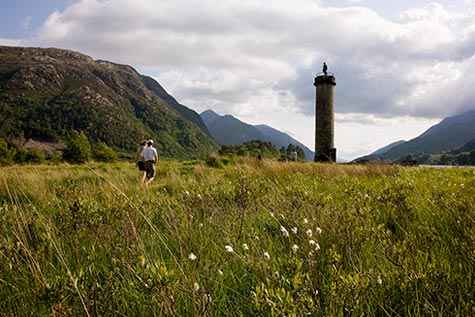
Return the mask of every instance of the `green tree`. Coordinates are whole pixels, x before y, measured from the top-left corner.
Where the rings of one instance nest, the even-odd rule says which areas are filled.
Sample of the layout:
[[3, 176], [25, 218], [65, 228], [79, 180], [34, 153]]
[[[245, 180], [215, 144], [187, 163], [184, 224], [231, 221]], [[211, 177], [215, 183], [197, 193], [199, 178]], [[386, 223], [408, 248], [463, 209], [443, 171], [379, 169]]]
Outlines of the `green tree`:
[[95, 159], [99, 161], [106, 162], [112, 162], [117, 160], [118, 156], [116, 152], [111, 148], [103, 142], [99, 142], [94, 148], [93, 153]]
[[84, 163], [88, 161], [91, 157], [92, 151], [90, 143], [87, 137], [83, 132], [79, 133], [75, 132], [66, 140], [66, 147], [63, 154], [63, 158], [67, 161], [73, 163]]

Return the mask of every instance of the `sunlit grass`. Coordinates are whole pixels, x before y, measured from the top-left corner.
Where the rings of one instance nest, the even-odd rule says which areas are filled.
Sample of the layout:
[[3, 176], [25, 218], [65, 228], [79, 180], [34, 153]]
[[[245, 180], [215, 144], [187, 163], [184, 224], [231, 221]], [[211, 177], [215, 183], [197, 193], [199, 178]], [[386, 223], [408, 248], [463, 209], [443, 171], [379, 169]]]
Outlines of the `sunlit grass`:
[[282, 163], [241, 159], [222, 168], [211, 168], [199, 162], [164, 161], [160, 164], [156, 181], [147, 189], [140, 187], [138, 174], [133, 165], [125, 163], [105, 164], [7, 167], [0, 169], [0, 315], [197, 315], [280, 315], [284, 316], [319, 315], [470, 315], [474, 312], [475, 228], [475, 172], [469, 169], [439, 170], [385, 166], [329, 165], [305, 163]]

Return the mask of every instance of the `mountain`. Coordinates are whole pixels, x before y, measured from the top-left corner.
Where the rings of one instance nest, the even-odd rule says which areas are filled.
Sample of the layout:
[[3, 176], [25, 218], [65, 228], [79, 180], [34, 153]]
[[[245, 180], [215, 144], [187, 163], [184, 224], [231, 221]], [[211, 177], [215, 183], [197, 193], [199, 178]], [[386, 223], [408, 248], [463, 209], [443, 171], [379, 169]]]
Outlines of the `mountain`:
[[298, 141], [291, 137], [287, 134], [266, 125], [256, 125], [255, 127], [261, 131], [266, 137], [270, 142], [278, 147], [286, 147], [290, 144], [296, 145], [302, 148], [305, 154], [305, 158], [308, 160], [314, 160], [314, 152]]
[[371, 155], [382, 155], [387, 152], [393, 148], [406, 142], [407, 141], [401, 140], [399, 141], [398, 141], [391, 143], [390, 144], [379, 149], [370, 154]]
[[475, 139], [475, 110], [471, 110], [460, 114], [443, 119], [441, 122], [433, 126], [419, 136], [409, 141], [392, 146], [387, 150], [380, 154], [372, 155], [356, 159], [355, 161], [378, 159], [397, 161], [409, 155], [417, 155], [415, 156], [436, 154], [458, 149]]
[[201, 113], [201, 117], [208, 128], [211, 134], [218, 143], [222, 145], [236, 145], [253, 140], [265, 140], [265, 135], [258, 130], [255, 126], [245, 123], [230, 115], [221, 116], [210, 110]]
[[468, 142], [475, 138], [475, 109], [474, 111], [470, 111], [454, 116], [446, 118], [439, 123], [435, 125], [419, 136], [409, 141], [392, 148], [382, 156], [386, 159], [398, 159], [405, 155], [423, 153], [433, 154], [460, 148]]
[[179, 103], [177, 101], [174, 97], [167, 93], [167, 91], [156, 81], [152, 77], [142, 75], [141, 77], [146, 87], [154, 93], [159, 97], [165, 101], [177, 111], [185, 118], [194, 123], [205, 133], [209, 136], [212, 137], [201, 117], [198, 113]]
[[258, 140], [266, 142], [270, 142], [277, 147], [286, 147], [290, 144], [297, 145], [303, 149], [307, 160], [313, 160], [314, 156], [313, 152], [304, 145], [287, 134], [266, 125], [250, 125], [230, 115], [221, 116], [210, 109], [201, 113], [201, 116], [211, 134], [218, 143], [222, 145], [236, 145], [245, 143], [254, 140]]
[[111, 146], [129, 151], [134, 151], [138, 142], [146, 138], [153, 138], [162, 155], [174, 157], [191, 157], [202, 156], [216, 149], [217, 145], [212, 138], [197, 113], [181, 105], [156, 82], [152, 78], [143, 76], [130, 66], [117, 64], [106, 61], [95, 61], [90, 57], [73, 51], [50, 48], [46, 49], [38, 48], [0, 47], [0, 116], [3, 122], [0, 128], [0, 136], [9, 140], [21, 139], [60, 142], [74, 130], [83, 132], [94, 142], [102, 141]]
[[463, 146], [459, 149], [458, 148], [458, 152], [466, 152], [475, 151], [475, 139], [472, 140], [468, 142]]

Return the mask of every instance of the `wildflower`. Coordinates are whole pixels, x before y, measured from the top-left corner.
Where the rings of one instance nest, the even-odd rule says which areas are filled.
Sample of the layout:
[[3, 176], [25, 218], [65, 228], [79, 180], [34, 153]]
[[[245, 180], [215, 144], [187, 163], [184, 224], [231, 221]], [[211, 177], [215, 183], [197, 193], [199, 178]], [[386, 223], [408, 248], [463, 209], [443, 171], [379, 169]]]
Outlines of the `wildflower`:
[[316, 231], [319, 235], [320, 234], [322, 233], [322, 229], [319, 227], [317, 227]]
[[194, 253], [190, 253], [188, 257], [190, 259], [188, 260], [194, 261], [198, 258], [197, 257]]
[[309, 244], [312, 246], [313, 246], [317, 245], [316, 241], [312, 240], [309, 240]]
[[220, 276], [224, 275], [223, 271], [220, 269], [218, 269], [218, 273]]
[[264, 252], [264, 254], [263, 255], [266, 260], [270, 260], [270, 254], [268, 252]]
[[298, 251], [299, 247], [298, 245], [294, 244], [292, 247], [292, 251], [295, 253]]
[[309, 230], [306, 230], [306, 233], [308, 237], [312, 237], [313, 233], [311, 229], [307, 229]]
[[319, 292], [318, 290], [315, 290], [314, 293], [315, 296], [318, 296]]
[[378, 276], [377, 281], [378, 284], [381, 285], [382, 285], [382, 281], [383, 283], [381, 276]]
[[243, 249], [247, 251], [248, 249], [249, 251], [249, 246], [245, 243], [241, 246], [243, 246]]
[[255, 235], [255, 240], [259, 240], [259, 236], [257, 235]]
[[306, 218], [304, 218], [303, 221], [304, 224], [308, 224], [308, 219]]
[[281, 225], [280, 230], [285, 237], [289, 237], [289, 233], [285, 227], [283, 225], [282, 227]]
[[197, 194], [197, 196], [201, 201], [202, 197], [200, 194]]
[[316, 243], [315, 248], [316, 251], [319, 251], [320, 250], [320, 246], [319, 243]]
[[195, 291], [199, 291], [200, 287], [198, 283], [196, 281], [194, 284], [194, 289]]
[[298, 232], [298, 228], [296, 227], [294, 227], [290, 230], [295, 234], [299, 233]]
[[203, 227], [203, 223], [200, 223], [199, 226], [201, 229]]
[[231, 253], [235, 252], [234, 251], [232, 246], [230, 245], [226, 245], [225, 248], [226, 252]]
[[185, 191], [184, 193], [188, 196], [190, 195], [189, 191]]

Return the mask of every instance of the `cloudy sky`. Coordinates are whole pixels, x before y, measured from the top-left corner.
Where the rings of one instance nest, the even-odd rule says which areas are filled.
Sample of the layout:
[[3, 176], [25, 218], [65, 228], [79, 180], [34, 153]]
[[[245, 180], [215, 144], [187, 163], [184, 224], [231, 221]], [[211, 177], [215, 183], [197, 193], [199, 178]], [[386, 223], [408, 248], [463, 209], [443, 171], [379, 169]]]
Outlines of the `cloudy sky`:
[[67, 48], [81, 51], [94, 57], [132, 65], [141, 72], [153, 76], [182, 103], [199, 112], [210, 108], [222, 114], [232, 114], [249, 123], [265, 123], [288, 133], [313, 148], [315, 91], [313, 85], [313, 75], [321, 70], [322, 61], [326, 61], [337, 77], [336, 98], [336, 142], [340, 158], [349, 159], [370, 152], [393, 141], [415, 137], [443, 117], [475, 108], [475, 0], [403, 0], [391, 1], [369, 0], [82, 0], [0, 0], [0, 44]]

